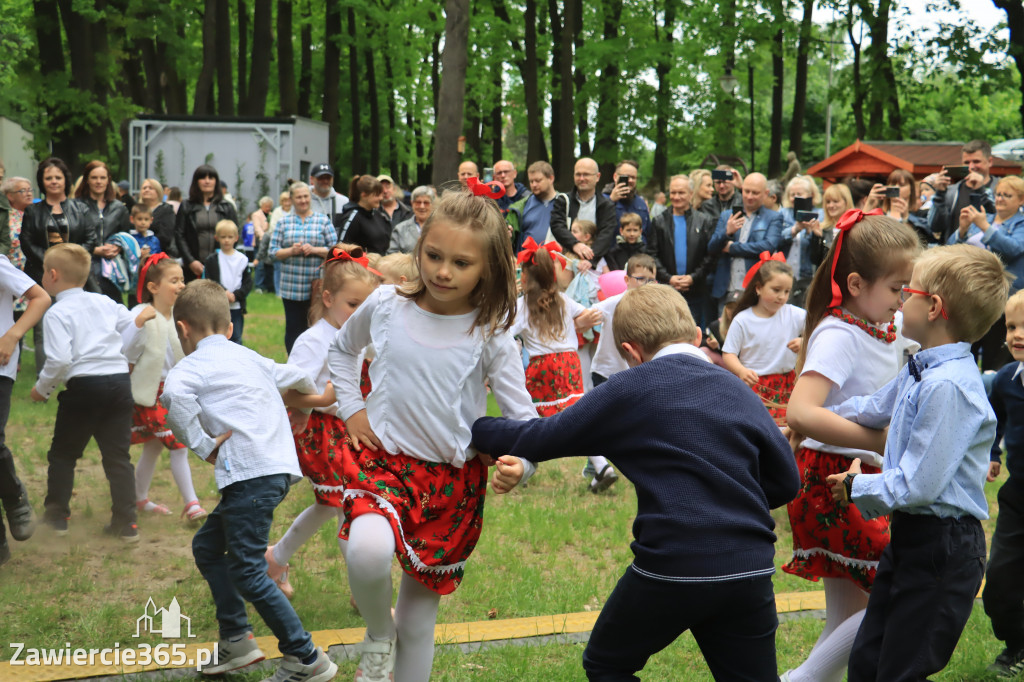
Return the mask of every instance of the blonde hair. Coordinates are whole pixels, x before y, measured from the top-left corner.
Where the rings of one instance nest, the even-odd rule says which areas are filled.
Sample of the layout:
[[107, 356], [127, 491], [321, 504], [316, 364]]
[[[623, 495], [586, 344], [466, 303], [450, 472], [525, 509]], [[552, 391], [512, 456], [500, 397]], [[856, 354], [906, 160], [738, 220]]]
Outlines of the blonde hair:
[[1015, 310], [1024, 307], [1024, 289], [1021, 289], [1010, 296], [1006, 302], [1005, 308], [1005, 312], [1009, 312], [1011, 309]]
[[[311, 290], [310, 308], [308, 318], [311, 325], [324, 318], [328, 314], [323, 302], [323, 291], [335, 295], [345, 287], [350, 281], [357, 281], [365, 283], [375, 288], [380, 284], [380, 278], [374, 273], [360, 264], [352, 261], [332, 261], [323, 263], [321, 279], [314, 280]], [[362, 247], [353, 244], [339, 243], [333, 248], [344, 250], [352, 256], [358, 258], [364, 254]]]
[[376, 268], [383, 273], [390, 273], [396, 280], [405, 277], [405, 282], [412, 282], [418, 279], [419, 273], [415, 260], [410, 253], [393, 253], [381, 258], [377, 263]]
[[571, 227], [578, 227], [582, 233], [589, 236], [593, 240], [597, 232], [597, 226], [595, 222], [589, 220], [577, 219], [572, 222]]
[[[824, 192], [822, 205], [832, 199], [838, 199], [843, 201], [844, 205], [843, 212], [854, 208], [854, 202], [849, 187], [843, 183], [837, 183], [829, 186]], [[824, 212], [824, 219], [822, 223], [823, 229], [834, 227], [837, 221], [830, 217], [826, 209]]]
[[1024, 179], [1017, 176], [1006, 176], [1000, 180], [996, 187], [996, 192], [1005, 185], [1011, 189], [1018, 197], [1024, 197]]
[[147, 178], [140, 184], [140, 188], [147, 183], [149, 183], [153, 185], [156, 192], [161, 203], [163, 202], [164, 191], [164, 187], [157, 179], [153, 178]]
[[703, 183], [705, 177], [711, 177], [711, 171], [706, 169], [696, 169], [690, 173], [689, 178], [690, 186], [692, 191], [691, 204], [694, 209], [699, 208], [703, 201], [698, 195]]
[[616, 307], [613, 322], [613, 338], [620, 355], [627, 357], [621, 343], [628, 342], [638, 345], [646, 354], [654, 353], [666, 345], [675, 342], [691, 342], [696, 339], [698, 330], [686, 301], [680, 293], [668, 285], [652, 283], [626, 292]]
[[975, 342], [983, 336], [999, 318], [1005, 307], [1012, 275], [1006, 272], [999, 258], [992, 252], [967, 244], [958, 244], [928, 249], [915, 263], [915, 275], [924, 290], [941, 298], [943, 307], [948, 317], [947, 325], [952, 334], [958, 341]]
[[628, 260], [625, 267], [626, 275], [632, 275], [637, 269], [647, 269], [652, 273], [657, 274], [657, 264], [654, 258], [650, 255], [641, 253], [633, 256]]
[[[433, 211], [422, 227], [420, 237], [414, 250], [417, 266], [422, 256], [423, 244], [435, 224], [443, 222], [456, 227], [468, 229], [480, 235], [485, 265], [480, 280], [469, 296], [469, 303], [479, 312], [470, 330], [480, 327], [487, 336], [510, 328], [515, 318], [517, 300], [514, 261], [506, 222], [494, 200], [474, 195], [465, 190], [449, 189], [436, 203]], [[421, 277], [398, 289], [398, 294], [416, 300], [427, 293]]]
[[231, 323], [229, 306], [224, 287], [212, 280], [198, 279], [191, 282], [181, 291], [174, 305], [174, 318], [197, 330], [215, 333], [225, 333]]
[[215, 237], [219, 237], [229, 232], [237, 238], [239, 235], [238, 227], [235, 222], [229, 219], [225, 219], [217, 222], [215, 226]]
[[91, 257], [88, 251], [78, 244], [66, 243], [60, 243], [52, 246], [45, 252], [43, 266], [44, 271], [52, 269], [57, 270], [63, 279], [80, 287], [85, 285], [89, 278], [91, 266]]
[[796, 184], [803, 184], [806, 188], [810, 190], [811, 198], [815, 206], [821, 205], [821, 193], [817, 185], [812, 177], [808, 175], [797, 175], [792, 178], [786, 186], [782, 198], [782, 206], [788, 208], [793, 208], [792, 194], [791, 191]]
[[642, 228], [643, 223], [641, 217], [635, 213], [624, 213], [620, 219], [620, 229], [628, 225], [634, 225]]

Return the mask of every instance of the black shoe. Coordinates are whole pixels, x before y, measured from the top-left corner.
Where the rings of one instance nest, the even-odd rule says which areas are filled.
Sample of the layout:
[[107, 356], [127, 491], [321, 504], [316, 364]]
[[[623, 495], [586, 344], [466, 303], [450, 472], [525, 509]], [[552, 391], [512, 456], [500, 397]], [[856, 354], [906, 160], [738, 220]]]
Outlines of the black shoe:
[[21, 495], [13, 505], [4, 504], [11, 535], [16, 541], [25, 541], [33, 535], [36, 524], [35, 516], [26, 491], [23, 486]]
[[602, 492], [607, 489], [619, 479], [618, 475], [610, 464], [606, 464], [601, 471], [597, 473], [590, 483], [589, 488], [591, 492], [596, 494]]
[[67, 535], [68, 531], [68, 518], [54, 515], [48, 513], [44, 515], [43, 522], [52, 529], [52, 530], [56, 535], [61, 536]]
[[988, 671], [996, 673], [1000, 677], [1007, 678], [1014, 677], [1024, 670], [1024, 648], [1006, 648], [1000, 653], [992, 664], [988, 667]]
[[108, 535], [117, 537], [122, 541], [129, 544], [137, 543], [139, 539], [137, 524], [133, 523], [116, 526], [111, 523], [104, 528], [104, 533]]
[[8, 544], [5, 539], [0, 545], [0, 566], [8, 562], [11, 557], [10, 550]]

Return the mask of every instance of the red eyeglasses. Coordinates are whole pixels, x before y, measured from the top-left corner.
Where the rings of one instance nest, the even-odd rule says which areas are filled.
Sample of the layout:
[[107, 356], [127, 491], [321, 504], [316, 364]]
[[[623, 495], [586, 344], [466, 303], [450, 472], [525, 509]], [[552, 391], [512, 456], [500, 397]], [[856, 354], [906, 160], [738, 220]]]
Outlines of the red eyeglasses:
[[[937, 294], [909, 288], [904, 286], [901, 292], [901, 301], [905, 302], [908, 294], [911, 295], [920, 295], [930, 297]], [[940, 307], [940, 311], [943, 318], [947, 320], [949, 319], [944, 307]]]

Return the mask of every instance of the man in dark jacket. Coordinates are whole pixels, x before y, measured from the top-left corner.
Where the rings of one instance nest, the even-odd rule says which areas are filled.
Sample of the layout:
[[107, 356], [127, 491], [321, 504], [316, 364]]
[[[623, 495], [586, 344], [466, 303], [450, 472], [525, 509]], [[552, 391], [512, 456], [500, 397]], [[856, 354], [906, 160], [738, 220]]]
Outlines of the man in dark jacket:
[[972, 140], [963, 146], [961, 153], [961, 163], [969, 169], [967, 176], [951, 185], [951, 179], [944, 169], [937, 177], [932, 207], [928, 217], [930, 230], [940, 244], [945, 244], [954, 230], [958, 229], [960, 212], [970, 204], [970, 195], [974, 193], [984, 194], [983, 203], [986, 213], [994, 213], [994, 191], [999, 179], [990, 176], [992, 161], [991, 146], [983, 140]]
[[702, 203], [699, 210], [709, 216], [716, 225], [723, 212], [731, 213], [733, 207], [739, 207], [743, 205], [742, 189], [743, 180], [738, 171], [728, 165], [720, 165], [713, 170], [720, 171], [726, 171], [732, 174], [732, 180], [713, 180], [715, 192], [710, 199]]
[[511, 205], [521, 200], [529, 191], [527, 187], [517, 181], [517, 170], [513, 162], [503, 159], [495, 162], [493, 169], [494, 180], [502, 184], [505, 189], [505, 194], [496, 201], [504, 216], [508, 211]]
[[617, 164], [613, 178], [613, 184], [606, 191], [605, 196], [610, 199], [615, 207], [619, 220], [627, 213], [633, 213], [640, 216], [642, 223], [642, 230], [645, 243], [648, 239], [650, 224], [650, 216], [648, 207], [645, 200], [637, 194], [638, 176], [638, 164], [631, 160], [623, 160]]
[[[556, 196], [551, 210], [550, 229], [555, 239], [565, 250], [574, 252], [578, 257], [589, 260], [595, 265], [615, 244], [615, 240], [619, 230], [619, 223], [615, 207], [609, 199], [595, 190], [600, 177], [597, 163], [593, 159], [584, 157], [575, 162], [574, 179], [575, 188], [567, 195]], [[578, 241], [571, 233], [572, 222], [577, 219], [589, 220], [598, 225], [592, 248]], [[568, 195], [568, 206], [564, 197]]]
[[658, 282], [669, 284], [684, 296], [696, 321], [702, 330], [706, 326], [709, 307], [705, 304], [708, 297], [707, 276], [713, 272], [717, 257], [708, 253], [707, 246], [716, 226], [706, 214], [693, 210], [691, 204], [692, 193], [688, 177], [684, 174], [671, 177], [669, 189], [670, 208], [653, 219], [647, 252], [656, 260]]

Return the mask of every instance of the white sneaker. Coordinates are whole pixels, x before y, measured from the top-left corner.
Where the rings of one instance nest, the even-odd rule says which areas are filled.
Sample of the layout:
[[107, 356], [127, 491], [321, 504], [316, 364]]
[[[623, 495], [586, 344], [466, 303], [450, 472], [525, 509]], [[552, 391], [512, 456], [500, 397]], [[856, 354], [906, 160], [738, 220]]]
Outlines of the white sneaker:
[[198, 671], [204, 675], [219, 675], [239, 669], [260, 661], [264, 660], [265, 656], [259, 647], [252, 633], [250, 632], [240, 640], [232, 642], [224, 638], [218, 642], [216, 652], [216, 660]]
[[395, 653], [397, 637], [381, 641], [372, 639], [367, 635], [361, 647], [361, 656], [360, 663], [353, 682], [393, 682], [393, 672], [395, 664]]
[[603, 467], [601, 471], [597, 473], [590, 483], [589, 488], [591, 492], [596, 494], [602, 492], [607, 489], [617, 481], [619, 476], [609, 463]]
[[273, 676], [264, 680], [264, 682], [327, 682], [335, 677], [337, 673], [337, 666], [325, 653], [321, 648], [317, 647], [316, 652], [317, 656], [313, 663], [305, 665], [295, 656], [283, 655], [283, 661]]

